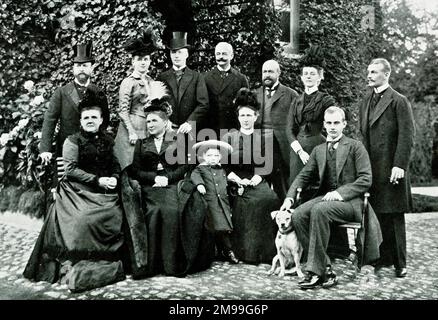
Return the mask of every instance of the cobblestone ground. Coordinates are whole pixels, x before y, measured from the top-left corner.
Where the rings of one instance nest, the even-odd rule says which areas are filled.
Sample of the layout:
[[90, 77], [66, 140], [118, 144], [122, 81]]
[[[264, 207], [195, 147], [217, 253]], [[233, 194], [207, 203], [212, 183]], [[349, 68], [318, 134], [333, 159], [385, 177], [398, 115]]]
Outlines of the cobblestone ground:
[[314, 299], [318, 300], [347, 299], [355, 300], [372, 299], [380, 300], [397, 299], [438, 299], [438, 213], [407, 215], [408, 273], [407, 278], [395, 278], [393, 268], [383, 269], [382, 276], [376, 277], [371, 266], [365, 266], [359, 273], [348, 260], [334, 260], [334, 267], [339, 279], [338, 286], [328, 289], [300, 290], [297, 285], [298, 277], [288, 276], [281, 278], [266, 275], [269, 265], [263, 264], [257, 266], [244, 264], [232, 265], [226, 262], [215, 262], [210, 269], [184, 278], [157, 276], [142, 280], [133, 280], [129, 277], [124, 281], [102, 288], [96, 289], [80, 294], [71, 294], [65, 285], [41, 283], [33, 283], [22, 277], [22, 272], [36, 240], [38, 232], [21, 228], [16, 225], [0, 222], [0, 299], [55, 299], [78, 300], [113, 299], [186, 299], [190, 300], [207, 299], [274, 299], [278, 300], [291, 299]]

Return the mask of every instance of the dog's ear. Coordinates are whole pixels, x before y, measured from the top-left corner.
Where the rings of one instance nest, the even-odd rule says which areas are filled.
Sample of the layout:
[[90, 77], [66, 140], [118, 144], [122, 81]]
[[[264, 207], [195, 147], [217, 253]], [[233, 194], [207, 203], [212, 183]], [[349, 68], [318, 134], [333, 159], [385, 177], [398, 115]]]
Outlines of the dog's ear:
[[274, 220], [275, 219], [277, 214], [278, 214], [279, 211], [275, 211], [271, 212], [271, 218]]
[[291, 208], [290, 208], [286, 210], [288, 213], [292, 214], [295, 210]]

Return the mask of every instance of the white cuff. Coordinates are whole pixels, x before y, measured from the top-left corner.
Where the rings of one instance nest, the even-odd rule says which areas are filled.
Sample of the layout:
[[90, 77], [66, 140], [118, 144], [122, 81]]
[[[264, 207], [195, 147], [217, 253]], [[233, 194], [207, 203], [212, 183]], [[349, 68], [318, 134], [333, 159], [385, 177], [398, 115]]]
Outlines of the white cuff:
[[297, 153], [301, 150], [302, 150], [302, 148], [300, 144], [297, 140], [294, 141], [290, 144], [292, 145], [290, 145], [294, 152]]

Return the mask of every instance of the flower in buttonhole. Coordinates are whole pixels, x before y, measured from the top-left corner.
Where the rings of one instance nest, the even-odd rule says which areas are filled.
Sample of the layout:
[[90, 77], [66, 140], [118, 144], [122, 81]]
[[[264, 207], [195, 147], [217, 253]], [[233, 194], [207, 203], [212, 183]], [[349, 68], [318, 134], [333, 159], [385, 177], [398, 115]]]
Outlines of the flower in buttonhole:
[[32, 80], [28, 80], [24, 83], [23, 87], [24, 85], [24, 87], [29, 93], [33, 90], [34, 86], [34, 82]]
[[24, 128], [28, 123], [30, 119], [28, 118], [23, 119], [19, 120], [18, 125], [18, 130], [20, 130]]
[[36, 97], [32, 100], [31, 105], [36, 106], [38, 106], [42, 104], [45, 100], [43, 96], [39, 95], [38, 96], [34, 96]]
[[42, 135], [41, 131], [38, 131], [34, 133], [33, 137], [39, 139], [41, 139]]
[[10, 134], [8, 133], [3, 133], [0, 137], [0, 145], [3, 146], [7, 144], [7, 143], [10, 139]]

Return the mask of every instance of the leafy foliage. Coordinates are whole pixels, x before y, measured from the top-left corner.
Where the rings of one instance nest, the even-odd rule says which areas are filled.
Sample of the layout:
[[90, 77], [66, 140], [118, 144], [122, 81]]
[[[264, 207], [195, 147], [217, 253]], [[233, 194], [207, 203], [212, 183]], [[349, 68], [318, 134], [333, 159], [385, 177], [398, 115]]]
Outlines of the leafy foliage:
[[[73, 80], [72, 67], [73, 48], [76, 43], [92, 40], [96, 62], [93, 81], [106, 91], [112, 112], [117, 104], [117, 96], [120, 83], [127, 74], [130, 66], [130, 57], [120, 46], [129, 38], [137, 35], [148, 26], [152, 26], [159, 34], [162, 29], [160, 16], [150, 10], [148, 1], [132, 0], [42, 0], [21, 1], [6, 0], [1, 3], [0, 26], [3, 31], [0, 35], [0, 115], [1, 134], [3, 132], [3, 143], [0, 148], [0, 186], [12, 184], [23, 184], [36, 187], [39, 181], [37, 163], [38, 148], [43, 113], [47, 107], [48, 100], [56, 87]], [[23, 94], [23, 84], [30, 79], [37, 83], [34, 91]], [[44, 101], [37, 105], [32, 104], [36, 96], [40, 96]], [[118, 119], [113, 111], [112, 125], [116, 127]]]

